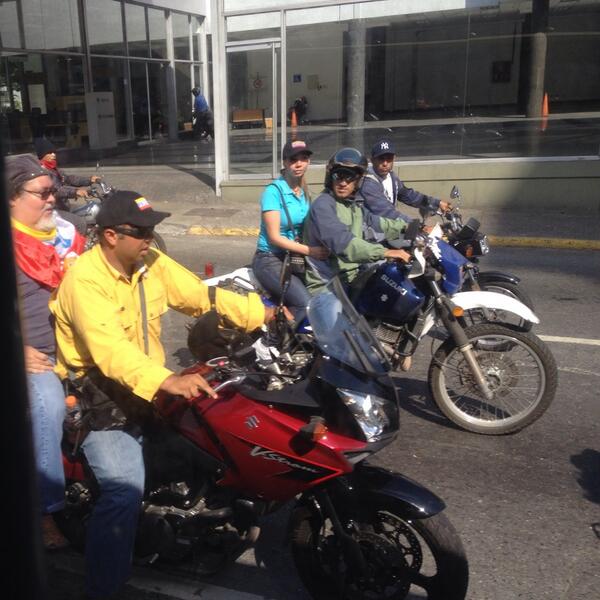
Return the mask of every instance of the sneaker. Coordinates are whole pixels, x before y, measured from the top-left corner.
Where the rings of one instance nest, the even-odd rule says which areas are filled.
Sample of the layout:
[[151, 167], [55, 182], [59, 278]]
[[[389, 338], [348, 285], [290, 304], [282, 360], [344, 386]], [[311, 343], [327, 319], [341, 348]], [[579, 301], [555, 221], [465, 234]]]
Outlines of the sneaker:
[[42, 515], [42, 536], [45, 549], [49, 551], [61, 550], [69, 546], [69, 542], [63, 535], [56, 524], [52, 515]]

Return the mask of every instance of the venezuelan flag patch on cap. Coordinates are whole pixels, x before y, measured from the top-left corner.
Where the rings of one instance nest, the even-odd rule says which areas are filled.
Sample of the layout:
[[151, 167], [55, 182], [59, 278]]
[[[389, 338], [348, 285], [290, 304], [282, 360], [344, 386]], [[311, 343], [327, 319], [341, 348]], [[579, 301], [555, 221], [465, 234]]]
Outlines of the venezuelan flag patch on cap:
[[140, 197], [135, 200], [135, 202], [139, 209], [143, 211], [144, 210], [151, 209], [151, 205], [144, 197]]

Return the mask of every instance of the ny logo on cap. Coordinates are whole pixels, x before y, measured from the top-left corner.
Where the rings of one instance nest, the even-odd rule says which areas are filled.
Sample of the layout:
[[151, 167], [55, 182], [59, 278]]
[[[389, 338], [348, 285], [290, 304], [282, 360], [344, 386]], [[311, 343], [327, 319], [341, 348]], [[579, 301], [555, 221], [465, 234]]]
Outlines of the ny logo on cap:
[[380, 147], [381, 150], [389, 150], [389, 144], [386, 142], [381, 142]]

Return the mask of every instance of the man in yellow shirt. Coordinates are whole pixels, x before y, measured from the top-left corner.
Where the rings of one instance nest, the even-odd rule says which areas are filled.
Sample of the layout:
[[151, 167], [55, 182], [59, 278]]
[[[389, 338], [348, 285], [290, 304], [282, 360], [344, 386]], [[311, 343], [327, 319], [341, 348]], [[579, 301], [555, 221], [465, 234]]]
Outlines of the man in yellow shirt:
[[[122, 390], [127, 404], [144, 403], [140, 399], [151, 401], [159, 390], [191, 398], [202, 392], [215, 396], [211, 387], [199, 374], [177, 375], [164, 366], [165, 355], [160, 340], [160, 316], [170, 307], [192, 316], [199, 316], [211, 308], [208, 287], [197, 277], [173, 260], [150, 247], [154, 226], [170, 214], [154, 211], [147, 200], [136, 192], [119, 191], [104, 202], [97, 216], [100, 243], [81, 256], [64, 278], [52, 307], [56, 320], [56, 335], [58, 347], [58, 374], [64, 378], [70, 372], [79, 378], [92, 371]], [[100, 496], [93, 509], [86, 537], [86, 592], [89, 598], [108, 598], [124, 584], [129, 575], [137, 523], [144, 487], [144, 466], [139, 431], [130, 414], [125, 424], [89, 433], [81, 447], [100, 487]], [[251, 332], [273, 318], [273, 309], [265, 308], [256, 293], [246, 297], [218, 289], [215, 300], [215, 309], [239, 327]]]

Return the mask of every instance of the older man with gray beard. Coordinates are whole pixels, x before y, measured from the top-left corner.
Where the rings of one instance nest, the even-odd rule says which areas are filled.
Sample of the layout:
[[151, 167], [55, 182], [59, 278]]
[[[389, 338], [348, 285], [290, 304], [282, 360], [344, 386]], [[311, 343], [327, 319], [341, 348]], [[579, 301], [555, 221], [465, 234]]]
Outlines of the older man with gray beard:
[[61, 451], [62, 428], [65, 410], [64, 392], [60, 381], [54, 371], [56, 344], [49, 306], [50, 296], [60, 283], [66, 264], [84, 249], [84, 240], [75, 230], [74, 226], [55, 214], [55, 190], [52, 179], [33, 155], [19, 155], [6, 159], [6, 183], [10, 209], [13, 241], [20, 301], [20, 310], [24, 341], [25, 364], [27, 373], [34, 446], [40, 493], [44, 544], [48, 550], [64, 547], [67, 543], [55, 524], [52, 515], [63, 507], [65, 484]]

